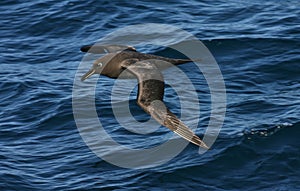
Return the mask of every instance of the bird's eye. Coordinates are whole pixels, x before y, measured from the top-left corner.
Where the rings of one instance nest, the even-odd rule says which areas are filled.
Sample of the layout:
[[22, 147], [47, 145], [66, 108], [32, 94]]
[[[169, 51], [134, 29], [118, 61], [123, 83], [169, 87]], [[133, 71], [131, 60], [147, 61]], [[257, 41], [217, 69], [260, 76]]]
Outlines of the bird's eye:
[[100, 61], [97, 65], [98, 67], [102, 67], [102, 63]]

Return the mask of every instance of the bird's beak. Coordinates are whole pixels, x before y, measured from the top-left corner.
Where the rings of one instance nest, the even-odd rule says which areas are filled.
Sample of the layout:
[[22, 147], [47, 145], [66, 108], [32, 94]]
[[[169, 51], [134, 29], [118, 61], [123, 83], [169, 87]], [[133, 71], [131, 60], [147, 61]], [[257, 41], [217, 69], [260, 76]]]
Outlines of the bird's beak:
[[81, 77], [81, 81], [83, 81], [90, 77], [91, 76], [96, 72], [94, 71], [96, 70], [92, 69], [90, 70]]

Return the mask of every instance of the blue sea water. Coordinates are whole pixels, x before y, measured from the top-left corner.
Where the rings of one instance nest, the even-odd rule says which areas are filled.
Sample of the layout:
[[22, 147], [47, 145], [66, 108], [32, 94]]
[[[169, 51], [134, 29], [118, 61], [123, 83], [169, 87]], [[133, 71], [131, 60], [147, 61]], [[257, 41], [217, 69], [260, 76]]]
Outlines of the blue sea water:
[[[278, 1], [273, 0], [259, 1], [243, 1], [231, 0], [201, 1], [191, 0], [177, 1], [169, 0], [161, 2], [157, 1], [76, 1], [27, 1], [7, 0], [0, 2], [0, 44], [0, 86], [1, 90], [0, 107], [0, 190], [176, 190], [300, 190], [300, 66], [300, 4], [298, 0]], [[104, 36], [130, 24], [158, 23], [174, 25], [192, 33], [204, 43], [215, 57], [223, 74], [227, 95], [227, 108], [225, 120], [219, 136], [212, 148], [204, 154], [199, 155], [197, 146], [190, 144], [182, 152], [169, 162], [153, 168], [136, 170], [117, 167], [96, 156], [84, 142], [75, 124], [72, 107], [72, 91], [75, 74], [84, 54], [80, 52], [80, 46], [93, 43]], [[158, 144], [162, 135], [171, 133], [163, 128], [158, 129], [156, 133], [140, 138], [107, 119], [106, 128], [113, 129], [112, 135], [120, 142], [124, 141], [136, 146]], [[114, 80], [107, 79], [105, 85], [96, 90], [104, 92], [100, 102], [96, 103], [98, 109], [105, 110], [104, 117], [108, 119], [114, 114], [110, 110], [110, 86]], [[203, 93], [203, 114], [199, 121], [205, 126], [208, 120], [210, 98], [204, 93], [207, 89], [203, 77], [194, 75], [201, 82], [196, 86], [198, 91]], [[177, 56], [170, 50], [147, 46], [142, 47], [142, 51], [167, 56]], [[175, 105], [179, 101], [171, 88], [166, 87], [165, 101], [170, 105]], [[134, 95], [130, 101], [135, 114], [140, 118], [149, 117], [135, 105]], [[189, 71], [190, 64], [179, 66], [184, 71]]]

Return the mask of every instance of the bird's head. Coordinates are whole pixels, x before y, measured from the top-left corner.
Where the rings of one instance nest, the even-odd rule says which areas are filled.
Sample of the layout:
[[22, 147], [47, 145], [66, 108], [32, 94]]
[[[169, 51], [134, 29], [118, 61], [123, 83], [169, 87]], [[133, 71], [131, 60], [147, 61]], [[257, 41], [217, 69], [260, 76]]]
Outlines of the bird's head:
[[99, 60], [96, 60], [93, 64], [92, 68], [86, 73], [81, 77], [81, 81], [84, 81], [85, 80], [94, 74], [101, 74], [101, 71], [102, 73], [104, 63], [103, 62], [101, 59], [97, 59]]

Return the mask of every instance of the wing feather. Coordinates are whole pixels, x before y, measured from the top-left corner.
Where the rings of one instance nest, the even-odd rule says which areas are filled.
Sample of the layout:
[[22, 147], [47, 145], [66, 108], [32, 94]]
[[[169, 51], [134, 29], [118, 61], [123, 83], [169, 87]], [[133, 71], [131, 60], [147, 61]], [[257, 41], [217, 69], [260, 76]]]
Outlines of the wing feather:
[[138, 86], [138, 94], [137, 103], [148, 113], [157, 121], [162, 125], [168, 128], [183, 138], [203, 148], [208, 149], [208, 146], [189, 128], [168, 109], [163, 102], [164, 88], [164, 81], [163, 77], [161, 73], [156, 66], [156, 65], [151, 62], [151, 60], [143, 61], [139, 61], [131, 59], [125, 60], [122, 64], [124, 68], [128, 70], [138, 78], [139, 85]]
[[93, 45], [85, 45], [81, 47], [81, 51], [84, 52], [92, 53], [97, 54], [113, 53], [126, 50], [129, 51], [136, 51], [136, 49], [135, 48], [131, 46], [119, 45], [100, 45], [97, 44]]

